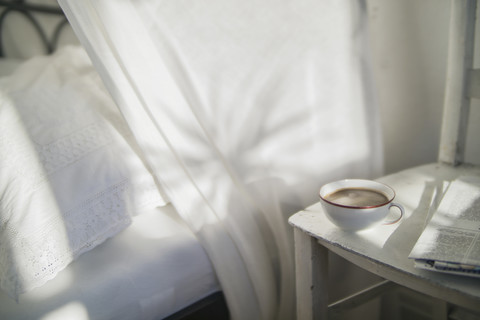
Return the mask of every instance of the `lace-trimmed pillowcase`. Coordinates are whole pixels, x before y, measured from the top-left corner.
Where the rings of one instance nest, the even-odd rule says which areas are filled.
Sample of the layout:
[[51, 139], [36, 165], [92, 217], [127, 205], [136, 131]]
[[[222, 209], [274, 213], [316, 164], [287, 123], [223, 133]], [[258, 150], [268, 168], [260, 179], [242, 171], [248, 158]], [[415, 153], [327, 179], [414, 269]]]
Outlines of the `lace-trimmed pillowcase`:
[[35, 58], [25, 63], [9, 77], [0, 79], [0, 288], [13, 297], [42, 285], [80, 255], [96, 246], [126, 227], [130, 222], [132, 216], [147, 208], [163, 205], [167, 202], [143, 162], [125, 124], [114, 103], [106, 93], [85, 52], [79, 47], [68, 47], [51, 56]]

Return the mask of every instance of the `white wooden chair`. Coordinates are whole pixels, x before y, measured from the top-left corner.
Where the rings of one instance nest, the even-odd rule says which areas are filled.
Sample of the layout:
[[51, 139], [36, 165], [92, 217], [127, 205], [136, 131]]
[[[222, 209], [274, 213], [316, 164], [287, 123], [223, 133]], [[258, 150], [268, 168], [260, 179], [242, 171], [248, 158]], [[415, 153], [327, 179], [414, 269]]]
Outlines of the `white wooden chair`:
[[[447, 64], [447, 70], [440, 142], [438, 158], [438, 162], [407, 169], [408, 175], [404, 171], [388, 176], [390, 180], [395, 181], [399, 184], [406, 183], [401, 180], [414, 178], [418, 176], [430, 176], [434, 174], [437, 181], [449, 181], [461, 175], [478, 175], [480, 166], [471, 164], [465, 163], [465, 153], [468, 118], [472, 99], [480, 99], [480, 69], [473, 69], [475, 31], [477, 0], [452, 0], [449, 30], [449, 38]], [[358, 300], [368, 299], [393, 287], [388, 280], [372, 287], [370, 291], [366, 290], [358, 296]], [[334, 304], [329, 306], [329, 317], [339, 313], [342, 305]], [[344, 300], [345, 306], [357, 305], [352, 298], [352, 301]]]
[[[344, 311], [357, 306], [393, 288], [398, 284], [444, 301], [442, 310], [435, 310], [435, 314], [430, 315], [430, 319], [460, 319], [473, 316], [469, 312], [480, 313], [480, 289], [476, 284], [460, 279], [451, 283], [442, 283], [442, 278], [435, 275], [425, 281], [424, 275], [416, 271], [411, 261], [407, 257], [411, 249], [411, 244], [401, 238], [410, 236], [416, 240], [421, 233], [423, 224], [427, 221], [434, 200], [433, 192], [443, 192], [438, 186], [427, 188], [433, 184], [453, 180], [462, 175], [480, 176], [480, 166], [464, 163], [468, 119], [471, 99], [480, 98], [480, 69], [473, 70], [475, 17], [477, 4], [477, 0], [452, 0], [447, 64], [447, 77], [438, 160], [436, 162], [411, 168], [378, 179], [396, 188], [397, 194], [397, 201], [412, 204], [407, 210], [407, 216], [410, 220], [405, 219], [399, 227], [396, 234], [380, 235], [377, 240], [390, 240], [389, 247], [369, 248], [371, 243], [359, 236], [340, 233], [333, 227], [325, 225], [320, 206], [316, 204], [292, 216], [289, 220], [295, 231], [296, 270], [297, 282], [297, 319], [317, 319], [334, 318]], [[328, 251], [333, 252], [362, 268], [387, 280], [332, 304], [329, 300], [328, 281]], [[396, 255], [384, 250], [396, 250]], [[454, 307], [448, 309], [446, 300]], [[441, 285], [432, 284], [438, 281]]]
[[465, 147], [467, 122], [469, 113], [471, 99], [476, 98], [480, 98], [480, 69], [473, 70], [474, 44], [474, 37], [477, 0], [452, 0], [449, 38], [449, 46], [447, 70], [447, 77], [441, 137], [439, 153], [439, 161], [456, 166], [464, 162]]

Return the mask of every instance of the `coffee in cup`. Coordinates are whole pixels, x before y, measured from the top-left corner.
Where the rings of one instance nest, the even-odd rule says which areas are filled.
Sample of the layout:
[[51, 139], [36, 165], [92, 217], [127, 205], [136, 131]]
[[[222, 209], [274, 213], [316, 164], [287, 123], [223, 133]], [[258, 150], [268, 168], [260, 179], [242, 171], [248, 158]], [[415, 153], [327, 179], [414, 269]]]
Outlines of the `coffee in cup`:
[[[402, 217], [404, 213], [404, 209], [400, 204], [394, 203], [395, 193], [391, 187], [376, 181], [359, 179], [346, 179], [329, 183], [321, 187], [319, 194], [324, 211], [329, 220], [342, 229], [355, 231], [372, 227], [383, 222], [383, 224], [392, 224], [398, 222]], [[392, 207], [397, 207], [400, 211], [399, 217], [391, 221], [384, 221]]]
[[368, 207], [381, 205], [388, 202], [388, 197], [381, 192], [374, 189], [362, 188], [343, 188], [326, 195], [325, 198], [327, 201], [341, 205], [347, 206], [360, 207]]

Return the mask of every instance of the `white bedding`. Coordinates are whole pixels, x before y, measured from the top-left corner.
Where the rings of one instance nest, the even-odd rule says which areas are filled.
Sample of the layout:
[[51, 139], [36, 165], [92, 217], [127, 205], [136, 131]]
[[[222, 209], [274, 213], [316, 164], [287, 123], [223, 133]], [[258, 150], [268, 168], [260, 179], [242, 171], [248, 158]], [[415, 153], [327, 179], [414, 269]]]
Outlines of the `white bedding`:
[[84, 51], [79, 47], [64, 47], [52, 56], [39, 56], [25, 61], [9, 76], [0, 78], [0, 183], [0, 288], [13, 297], [42, 285], [83, 253], [92, 249], [128, 226], [133, 216], [147, 208], [154, 208], [167, 202], [138, 152], [114, 103], [105, 91]]
[[42, 319], [46, 320], [63, 319], [160, 319], [177, 311], [220, 289], [212, 267], [204, 251], [191, 232], [178, 217], [171, 204], [136, 216], [130, 226], [113, 238], [108, 240], [93, 250], [86, 253], [43, 286], [20, 296], [18, 304], [4, 293], [0, 291], [0, 319]]
[[[99, 81], [83, 49], [75, 46], [62, 49], [50, 56], [41, 56], [25, 61], [0, 58], [0, 250], [0, 319], [160, 319], [183, 309], [220, 289], [214, 270], [202, 246], [155, 184], [130, 138], [113, 103]], [[123, 193], [115, 193], [109, 197], [109, 192], [119, 179], [130, 184]], [[60, 234], [66, 230], [69, 241], [60, 244]], [[92, 123], [99, 129], [89, 134]], [[114, 226], [118, 218], [123, 222], [119, 227]], [[24, 141], [26, 146], [32, 144], [35, 148], [23, 148]], [[50, 191], [41, 194], [41, 188]], [[39, 174], [43, 179], [33, 179]], [[104, 140], [104, 133], [111, 137]], [[62, 219], [50, 219], [56, 215]]]

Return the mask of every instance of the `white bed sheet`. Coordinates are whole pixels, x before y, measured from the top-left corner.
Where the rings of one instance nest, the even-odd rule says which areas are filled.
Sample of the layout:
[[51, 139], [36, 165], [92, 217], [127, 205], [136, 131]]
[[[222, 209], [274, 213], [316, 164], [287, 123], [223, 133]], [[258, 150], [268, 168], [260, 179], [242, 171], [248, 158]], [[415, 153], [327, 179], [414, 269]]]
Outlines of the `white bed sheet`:
[[209, 259], [192, 232], [183, 224], [172, 205], [167, 205], [134, 217], [133, 222], [128, 228], [91, 251], [84, 254], [57, 275], [58, 276], [41, 287], [20, 296], [18, 304], [4, 293], [0, 291], [0, 319], [149, 319], [158, 319], [168, 316], [201, 299], [215, 292], [221, 290]]

